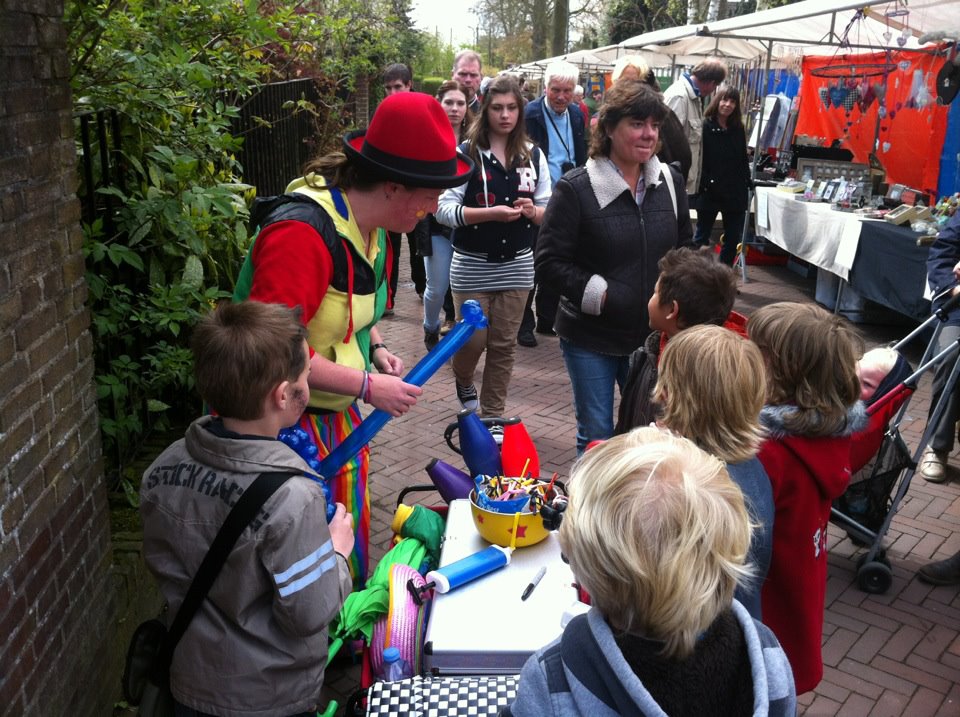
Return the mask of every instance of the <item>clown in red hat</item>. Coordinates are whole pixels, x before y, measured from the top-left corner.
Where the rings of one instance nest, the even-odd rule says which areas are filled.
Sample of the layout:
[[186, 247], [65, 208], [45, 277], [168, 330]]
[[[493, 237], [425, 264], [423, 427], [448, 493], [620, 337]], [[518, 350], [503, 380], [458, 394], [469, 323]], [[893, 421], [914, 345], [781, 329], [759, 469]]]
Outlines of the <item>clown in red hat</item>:
[[[401, 380], [404, 362], [390, 351], [375, 324], [386, 308], [390, 245], [384, 230], [409, 233], [420, 219], [436, 209], [441, 190], [462, 184], [473, 171], [473, 161], [458, 154], [450, 121], [435, 98], [422, 93], [400, 93], [387, 97], [378, 107], [367, 129], [348, 133], [343, 140], [343, 152], [333, 152], [309, 162], [304, 175], [291, 183], [284, 195], [257, 200], [250, 219], [260, 230], [244, 266], [233, 300], [248, 299], [301, 307], [311, 355], [309, 402], [299, 422], [321, 460], [353, 431], [361, 421], [360, 402], [399, 417], [415, 404], [422, 390]], [[370, 513], [367, 480], [369, 451], [366, 447], [334, 476], [327, 476], [332, 501], [344, 504], [353, 517], [357, 539], [350, 565], [356, 586], [362, 586], [367, 572]]]

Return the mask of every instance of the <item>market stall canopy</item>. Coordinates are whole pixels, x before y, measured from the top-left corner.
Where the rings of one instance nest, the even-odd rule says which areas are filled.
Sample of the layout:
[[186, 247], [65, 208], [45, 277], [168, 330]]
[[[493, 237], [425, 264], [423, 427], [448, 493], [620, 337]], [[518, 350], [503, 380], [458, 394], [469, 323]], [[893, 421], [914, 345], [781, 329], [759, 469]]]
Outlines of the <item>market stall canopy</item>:
[[558, 61], [565, 61], [575, 65], [584, 73], [603, 73], [611, 71], [616, 60], [620, 55], [629, 54], [642, 54], [651, 67], [669, 67], [672, 62], [671, 58], [661, 54], [645, 51], [639, 53], [626, 51], [619, 45], [610, 45], [588, 50], [582, 50], [526, 63], [514, 67], [508, 68], [507, 72], [524, 74], [528, 79], [541, 78], [548, 64]]
[[[918, 38], [926, 32], [939, 28], [954, 19], [960, 8], [959, 0], [910, 0], [909, 5], [903, 0], [870, 5], [862, 0], [805, 0], [793, 4], [714, 22], [664, 29], [632, 37], [620, 43], [623, 48], [638, 48], [673, 55], [712, 55], [734, 57], [744, 49], [743, 42], [770, 48], [775, 56], [818, 53], [826, 55], [826, 47], [840, 47], [847, 27], [846, 46], [849, 50], [914, 49], [921, 47]], [[691, 40], [706, 41], [694, 46]], [[688, 50], [697, 47], [697, 54]]]

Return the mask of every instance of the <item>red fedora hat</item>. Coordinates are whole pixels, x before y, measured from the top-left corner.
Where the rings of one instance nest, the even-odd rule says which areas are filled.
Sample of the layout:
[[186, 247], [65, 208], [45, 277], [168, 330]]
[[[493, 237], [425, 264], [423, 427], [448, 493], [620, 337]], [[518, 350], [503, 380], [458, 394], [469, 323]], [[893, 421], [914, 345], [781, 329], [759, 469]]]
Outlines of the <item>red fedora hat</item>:
[[456, 139], [448, 119], [439, 102], [430, 95], [414, 92], [401, 92], [386, 97], [377, 108], [367, 129], [350, 132], [342, 139], [348, 157], [373, 176], [413, 187], [448, 188], [465, 183], [474, 169], [472, 160], [457, 152]]

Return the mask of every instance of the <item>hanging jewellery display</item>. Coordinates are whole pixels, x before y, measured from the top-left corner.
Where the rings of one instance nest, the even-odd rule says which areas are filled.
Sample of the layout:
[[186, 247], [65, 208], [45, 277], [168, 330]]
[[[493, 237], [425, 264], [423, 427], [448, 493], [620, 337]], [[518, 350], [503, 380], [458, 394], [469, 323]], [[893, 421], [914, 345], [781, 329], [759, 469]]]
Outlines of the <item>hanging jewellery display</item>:
[[[879, 38], [866, 22], [867, 11], [862, 9], [856, 13], [842, 33], [838, 49], [828, 63], [811, 71], [813, 76], [831, 80], [818, 90], [823, 109], [842, 108], [846, 116], [843, 132], [848, 140], [855, 119], [851, 114], [856, 107], [863, 115], [877, 102], [877, 110], [872, 147], [874, 152], [887, 152], [890, 148], [890, 141], [880, 142], [881, 130], [887, 130], [889, 123], [903, 108], [919, 110], [925, 109], [936, 100], [931, 90], [931, 73], [916, 69], [908, 76], [912, 63], [899, 53], [912, 35], [906, 19], [909, 15], [906, 0], [896, 0], [883, 15], [887, 27]], [[857, 62], [847, 51], [853, 46], [877, 48], [871, 55], [880, 61]], [[901, 80], [912, 83], [906, 100], [890, 106], [887, 97], [900, 87]]]

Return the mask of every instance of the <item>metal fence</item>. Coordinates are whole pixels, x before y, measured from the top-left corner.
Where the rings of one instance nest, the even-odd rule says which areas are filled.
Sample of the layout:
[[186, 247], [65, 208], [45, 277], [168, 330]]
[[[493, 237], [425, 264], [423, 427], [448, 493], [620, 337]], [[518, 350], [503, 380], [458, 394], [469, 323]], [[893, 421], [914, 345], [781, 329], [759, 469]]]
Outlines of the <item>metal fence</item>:
[[243, 182], [256, 186], [258, 196], [264, 196], [282, 193], [287, 184], [301, 173], [303, 166], [314, 154], [315, 126], [314, 116], [309, 111], [297, 111], [286, 105], [304, 100], [317, 105], [321, 100], [313, 79], [303, 79], [266, 85], [241, 107], [239, 116], [233, 123], [233, 134], [243, 138], [243, 147], [238, 157], [243, 169]]
[[124, 191], [124, 173], [122, 166], [120, 118], [115, 109], [84, 113], [75, 117], [80, 167], [80, 183], [78, 189], [78, 197], [81, 203], [83, 223], [91, 224], [97, 218], [103, 218], [105, 232], [109, 237], [113, 232], [113, 196], [97, 193], [97, 189], [112, 186]]
[[[301, 173], [304, 163], [313, 156], [316, 131], [314, 116], [308, 111], [295, 109], [295, 104], [302, 100], [318, 105], [321, 97], [312, 78], [266, 85], [240, 108], [239, 116], [231, 123], [231, 132], [244, 140], [238, 159], [243, 168], [242, 181], [256, 187], [258, 195], [263, 196], [282, 193], [287, 184]], [[116, 110], [108, 109], [76, 115], [75, 120], [80, 178], [78, 197], [81, 201], [83, 221], [89, 224], [102, 217], [104, 233], [112, 236], [115, 198], [110, 195], [96, 192], [99, 188], [116, 187], [124, 192], [125, 170], [122, 149], [122, 119]]]

